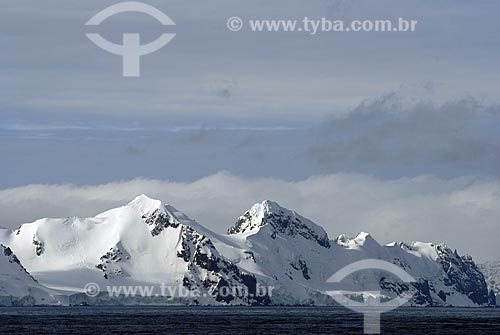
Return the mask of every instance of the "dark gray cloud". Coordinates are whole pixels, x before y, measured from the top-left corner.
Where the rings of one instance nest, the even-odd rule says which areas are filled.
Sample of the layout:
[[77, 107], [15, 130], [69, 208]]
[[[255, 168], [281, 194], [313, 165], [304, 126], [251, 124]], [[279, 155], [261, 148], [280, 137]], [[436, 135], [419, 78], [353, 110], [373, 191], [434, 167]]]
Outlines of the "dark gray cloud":
[[131, 144], [126, 147], [126, 152], [130, 155], [140, 155], [145, 153], [146, 151], [146, 149], [142, 147], [137, 146], [132, 144]]
[[232, 97], [236, 88], [237, 88], [237, 84], [235, 81], [231, 80], [224, 80], [220, 83], [217, 83], [214, 88], [215, 92], [219, 97], [228, 99]]
[[[441, 103], [426, 99], [405, 87], [376, 99], [364, 102], [342, 117], [335, 116], [315, 125], [301, 128], [273, 127], [213, 127], [206, 125], [185, 128], [133, 127], [52, 127], [10, 126], [0, 131], [0, 139], [9, 145], [0, 146], [0, 155], [4, 158], [3, 173], [0, 177], [0, 187], [8, 187], [30, 183], [52, 183], [71, 182], [77, 184], [94, 184], [134, 178], [138, 176], [181, 181], [195, 180], [222, 170], [249, 177], [269, 177], [299, 180], [313, 175], [336, 173], [362, 173], [389, 179], [407, 176], [432, 175], [447, 178], [462, 176], [485, 176], [500, 177], [500, 106], [482, 103], [472, 97]], [[428, 92], [429, 84], [417, 86]]]
[[362, 103], [344, 118], [332, 118], [321, 126], [316, 133], [315, 142], [307, 151], [305, 158], [309, 157], [319, 164], [326, 171], [356, 171], [381, 175], [415, 175], [423, 173], [452, 176], [461, 175], [498, 175], [500, 170], [500, 137], [497, 132], [500, 127], [500, 105], [484, 105], [475, 98], [466, 98], [441, 104], [424, 101], [416, 101], [411, 104], [405, 102], [398, 91], [386, 95], [374, 101]]

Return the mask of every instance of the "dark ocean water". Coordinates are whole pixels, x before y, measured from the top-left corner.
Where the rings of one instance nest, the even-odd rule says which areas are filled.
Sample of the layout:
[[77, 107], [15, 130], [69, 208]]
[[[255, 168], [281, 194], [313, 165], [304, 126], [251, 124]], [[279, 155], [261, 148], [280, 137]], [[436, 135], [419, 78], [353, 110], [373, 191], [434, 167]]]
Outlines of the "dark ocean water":
[[[341, 307], [178, 307], [0, 307], [0, 334], [185, 334], [363, 334], [363, 317]], [[500, 309], [432, 308], [401, 308], [382, 316], [382, 334], [456, 334], [500, 334]]]

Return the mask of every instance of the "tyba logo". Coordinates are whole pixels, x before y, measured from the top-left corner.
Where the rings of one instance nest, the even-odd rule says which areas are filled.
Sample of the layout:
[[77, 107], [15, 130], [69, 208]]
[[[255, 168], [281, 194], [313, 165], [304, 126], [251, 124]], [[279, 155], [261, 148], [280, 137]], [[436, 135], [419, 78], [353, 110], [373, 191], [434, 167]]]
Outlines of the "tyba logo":
[[[105, 39], [100, 35], [96, 33], [89, 33], [85, 35], [94, 43], [101, 48], [113, 54], [122, 56], [123, 60], [123, 77], [136, 77], [140, 76], [140, 57], [155, 52], [163, 47], [175, 37], [174, 33], [162, 33], [159, 38], [147, 44], [140, 45], [140, 34], [136, 33], [123, 33], [123, 45], [113, 43]], [[88, 26], [97, 26], [110, 17], [120, 13], [131, 12], [137, 12], [146, 14], [156, 19], [164, 26], [175, 26], [175, 22], [165, 14], [156, 8], [146, 4], [138, 2], [124, 2], [110, 6], [93, 16], [86, 24]]]

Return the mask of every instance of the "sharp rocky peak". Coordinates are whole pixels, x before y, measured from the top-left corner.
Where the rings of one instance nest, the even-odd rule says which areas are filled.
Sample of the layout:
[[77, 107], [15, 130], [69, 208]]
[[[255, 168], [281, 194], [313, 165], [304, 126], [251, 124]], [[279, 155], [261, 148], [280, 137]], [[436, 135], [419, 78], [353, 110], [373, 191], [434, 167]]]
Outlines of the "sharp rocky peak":
[[282, 234], [293, 237], [300, 236], [306, 239], [311, 240], [326, 248], [330, 248], [330, 242], [324, 229], [293, 211], [283, 207], [277, 203], [269, 200], [266, 200], [261, 203], [257, 203], [244, 213], [237, 221], [234, 226], [228, 229], [228, 234], [237, 234], [253, 232], [258, 233], [262, 227], [270, 227], [272, 238], [276, 238], [276, 234]]
[[189, 217], [172, 206], [163, 203], [162, 201], [154, 199], [142, 194], [129, 203], [128, 205], [138, 209], [145, 223], [149, 226], [152, 236], [158, 235], [165, 229], [169, 227], [177, 228], [181, 224], [192, 224], [193, 222]]

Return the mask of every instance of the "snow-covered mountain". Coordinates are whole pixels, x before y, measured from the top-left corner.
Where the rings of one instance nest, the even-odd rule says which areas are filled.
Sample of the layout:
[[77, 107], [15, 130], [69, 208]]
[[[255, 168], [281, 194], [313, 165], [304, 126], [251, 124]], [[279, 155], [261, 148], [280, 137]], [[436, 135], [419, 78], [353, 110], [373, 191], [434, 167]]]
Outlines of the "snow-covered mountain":
[[484, 263], [479, 265], [480, 270], [484, 275], [488, 286], [490, 291], [490, 300], [494, 297], [496, 303], [500, 305], [500, 259]]
[[[307, 219], [270, 201], [255, 205], [241, 217], [227, 232], [240, 241], [240, 250], [250, 247], [259, 271], [267, 277], [276, 279], [270, 283], [286, 293], [278, 294], [278, 298], [287, 297], [289, 303], [321, 303], [323, 296], [317, 293], [330, 290], [326, 280], [343, 267], [363, 259], [380, 259], [398, 265], [415, 278], [417, 282], [409, 285], [399, 284], [382, 272], [356, 273], [346, 287], [351, 291], [370, 291], [382, 289], [383, 294], [392, 298], [399, 292], [407, 290], [415, 294], [411, 301], [412, 305], [446, 305], [463, 306], [488, 305], [488, 294], [483, 276], [469, 256], [460, 256], [443, 244], [414, 242], [408, 245], [402, 242], [382, 246], [368, 233], [359, 233], [354, 239], [341, 234], [331, 242], [323, 229]], [[241, 258], [237, 265], [254, 273], [256, 265], [250, 264], [250, 260]], [[376, 283], [377, 287], [366, 287], [371, 283]]]
[[37, 282], [26, 270], [22, 265], [11, 249], [0, 244], [0, 306], [4, 306], [41, 305], [53, 305], [58, 303], [51, 295], [48, 290]]
[[[218, 294], [221, 285], [236, 287], [255, 282], [255, 278], [252, 274], [246, 273], [223, 257], [215, 247], [212, 239], [217, 236], [172, 207], [144, 196], [139, 196], [128, 205], [105, 212], [93, 218], [42, 219], [22, 226], [13, 232], [3, 231], [0, 239], [12, 248], [32, 275], [42, 284], [61, 293], [69, 294], [82, 291], [88, 283], [94, 283], [103, 288], [110, 285], [143, 286], [155, 285], [158, 291], [162, 285], [174, 287], [179, 285], [205, 293], [195, 301], [204, 304], [213, 304], [225, 302], [229, 299]], [[162, 303], [173, 302], [162, 292], [154, 292], [152, 296], [146, 298], [128, 299], [129, 303]], [[232, 303], [244, 304], [265, 303], [264, 300], [235, 295], [230, 298]], [[110, 297], [104, 294], [91, 300], [92, 303], [110, 303]], [[88, 300], [84, 295], [79, 295], [78, 299]]]
[[[379, 290], [384, 298], [390, 299], [402, 292], [412, 293], [411, 305], [484, 306], [488, 304], [488, 291], [484, 277], [470, 257], [461, 255], [442, 244], [416, 242], [409, 244], [401, 242], [382, 246], [368, 234], [362, 232], [353, 238], [342, 235], [331, 241], [324, 229], [304, 217], [273, 202], [267, 201], [255, 205], [241, 216], [225, 235], [212, 232], [169, 205], [142, 195], [125, 206], [108, 211], [91, 218], [44, 219], [23, 225], [16, 231], [0, 230], [0, 242], [10, 247], [28, 270], [40, 283], [62, 294], [72, 295], [71, 301], [85, 300], [91, 303], [181, 303], [208, 304], [335, 304], [328, 292], [332, 285], [326, 281], [341, 268], [358, 260], [373, 259], [385, 260], [401, 267], [416, 279], [416, 283], [401, 283], [383, 271], [359, 272], [350, 276], [341, 289], [363, 297], [364, 292]], [[105, 292], [92, 297], [80, 293], [88, 283], [96, 283], [104, 292], [111, 286], [124, 286], [178, 287], [197, 295], [182, 296], [171, 292], [166, 297], [164, 291], [155, 294], [113, 297]], [[269, 287], [262, 292], [258, 290], [263, 287]]]

